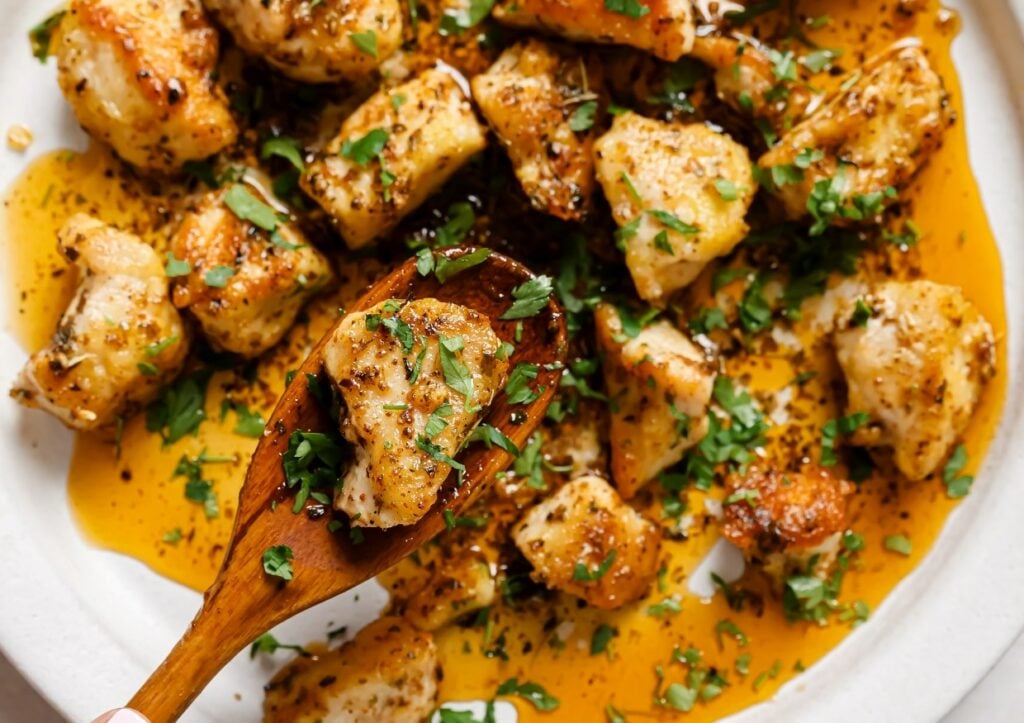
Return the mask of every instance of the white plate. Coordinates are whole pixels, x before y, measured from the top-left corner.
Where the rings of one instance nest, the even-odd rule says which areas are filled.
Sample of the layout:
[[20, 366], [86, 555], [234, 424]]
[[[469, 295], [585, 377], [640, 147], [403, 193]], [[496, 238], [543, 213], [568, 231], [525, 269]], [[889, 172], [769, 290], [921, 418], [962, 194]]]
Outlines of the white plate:
[[[965, 94], [966, 122], [973, 167], [1003, 256], [1009, 326], [1007, 416], [971, 495], [952, 516], [937, 544], [917, 570], [903, 581], [871, 618], [819, 664], [784, 688], [774, 700], [737, 716], [740, 720], [920, 721], [940, 718], [978, 681], [1024, 626], [1024, 545], [1018, 544], [1024, 500], [1024, 448], [1012, 442], [1023, 437], [1021, 359], [1024, 323], [1024, 250], [1019, 238], [1024, 225], [1024, 133], [1018, 112], [1024, 105], [1024, 41], [1021, 34], [1024, 0], [959, 0], [951, 4], [962, 13], [965, 29], [953, 47]], [[128, 699], [181, 633], [200, 603], [198, 595], [151, 573], [138, 562], [86, 546], [71, 521], [65, 494], [65, 474], [72, 438], [56, 421], [4, 399], [0, 404], [0, 456], [6, 469], [0, 490], [0, 648], [66, 717], [79, 722]], [[55, 147], [82, 146], [84, 142], [55, 84], [53, 64], [41, 66], [28, 53], [24, 32], [44, 15], [47, 5], [20, 0], [0, 0], [0, 99], [0, 133], [14, 123], [26, 123], [37, 133], [29, 157]], [[190, 721], [256, 721], [271, 663], [239, 657], [209, 688], [185, 718]], [[358, 626], [374, 617], [385, 598], [371, 585], [320, 606], [284, 626], [282, 637], [299, 640], [322, 636], [329, 624]], [[0, 332], [0, 386], [8, 387], [25, 355], [8, 334]], [[4, 150], [0, 152], [0, 184], [7, 186], [25, 167], [27, 156]]]

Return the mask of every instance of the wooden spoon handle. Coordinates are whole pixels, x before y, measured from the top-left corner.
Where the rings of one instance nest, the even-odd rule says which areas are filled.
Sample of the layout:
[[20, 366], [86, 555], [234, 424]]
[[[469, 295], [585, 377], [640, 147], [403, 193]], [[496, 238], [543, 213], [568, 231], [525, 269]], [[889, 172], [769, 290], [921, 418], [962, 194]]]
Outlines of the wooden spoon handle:
[[239, 614], [239, 610], [230, 610], [217, 603], [217, 596], [210, 596], [185, 634], [129, 702], [128, 706], [147, 716], [152, 723], [172, 723], [177, 720], [217, 673], [242, 649], [266, 629], [266, 616]]

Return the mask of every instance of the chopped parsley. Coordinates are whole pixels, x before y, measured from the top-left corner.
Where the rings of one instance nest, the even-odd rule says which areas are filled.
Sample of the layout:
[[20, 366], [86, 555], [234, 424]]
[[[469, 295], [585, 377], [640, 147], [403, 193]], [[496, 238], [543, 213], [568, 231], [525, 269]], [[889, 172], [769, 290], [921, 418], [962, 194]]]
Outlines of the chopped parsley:
[[162, 388], [157, 399], [148, 407], [146, 413], [146, 427], [151, 432], [159, 432], [165, 446], [172, 444], [188, 434], [196, 434], [200, 425], [206, 418], [205, 408], [206, 390], [211, 374], [210, 370], [200, 370], [191, 374], [181, 376], [173, 383]]
[[378, 59], [378, 47], [376, 33], [371, 30], [360, 32], [349, 33], [348, 37], [359, 50], [375, 59]]
[[724, 178], [719, 178], [714, 181], [714, 186], [722, 200], [729, 202], [738, 200], [740, 194], [740, 190], [732, 180]]
[[204, 464], [234, 462], [234, 457], [208, 456], [204, 450], [196, 457], [191, 459], [186, 456], [182, 456], [174, 470], [173, 477], [184, 477], [186, 481], [184, 493], [186, 499], [202, 505], [207, 519], [213, 519], [219, 516], [219, 508], [212, 481], [204, 478], [203, 469]]
[[222, 288], [226, 287], [228, 280], [237, 274], [235, 269], [231, 267], [222, 265], [218, 265], [204, 274], [204, 281], [207, 286], [214, 288]]
[[426, 424], [424, 428], [424, 433], [428, 439], [432, 439], [443, 431], [448, 425], [446, 419], [451, 417], [454, 413], [453, 408], [447, 402], [438, 406], [429, 416]]
[[520, 451], [514, 442], [502, 432], [490, 424], [482, 423], [468, 436], [466, 443], [476, 441], [483, 441], [489, 450], [494, 446], [496, 446], [514, 457], [519, 457]]
[[589, 100], [580, 104], [574, 111], [569, 121], [569, 126], [572, 131], [577, 132], [582, 132], [590, 129], [593, 125], [597, 108], [597, 100]]
[[29, 38], [33, 56], [42, 63], [46, 62], [50, 54], [52, 37], [54, 32], [60, 24], [67, 11], [62, 9], [52, 14], [29, 29]]
[[473, 408], [474, 384], [472, 375], [464, 363], [457, 357], [457, 353], [464, 348], [464, 341], [461, 336], [447, 337], [440, 335], [439, 340], [439, 350], [440, 362], [446, 385], [453, 390], [463, 395], [465, 399], [465, 407], [468, 412]]
[[827, 421], [823, 427], [822, 434], [822, 451], [820, 463], [824, 466], [834, 466], [838, 460], [834, 450], [837, 439], [841, 436], [847, 437], [851, 435], [858, 429], [868, 423], [870, 419], [869, 414], [862, 412], [858, 412], [840, 418]]
[[381, 154], [389, 139], [389, 133], [381, 127], [370, 131], [364, 136], [355, 140], [347, 140], [343, 142], [340, 155], [351, 160], [361, 167], [365, 167], [375, 158]]
[[247, 221], [264, 230], [273, 232], [277, 227], [279, 222], [278, 213], [270, 206], [256, 197], [246, 186], [237, 183], [232, 185], [224, 195], [224, 203], [238, 218]]
[[242, 404], [232, 404], [237, 420], [233, 432], [237, 435], [254, 438], [258, 438], [262, 436], [265, 430], [265, 420], [258, 412], [250, 411], [246, 405]]
[[147, 356], [151, 358], [159, 356], [163, 351], [176, 344], [180, 338], [178, 335], [173, 335], [157, 342], [147, 345], [145, 352]]
[[645, 212], [667, 228], [681, 234], [690, 235], [695, 234], [699, 231], [699, 227], [684, 222], [675, 215], [666, 211], [660, 210], [648, 210]]
[[176, 258], [173, 253], [168, 251], [165, 254], [167, 261], [165, 268], [165, 273], [168, 278], [172, 278], [186, 276], [191, 273], [191, 266], [187, 261], [181, 260]]
[[903, 535], [887, 535], [883, 540], [883, 545], [886, 550], [900, 554], [908, 557], [912, 552], [912, 544], [909, 538]]
[[613, 638], [619, 633], [613, 626], [602, 623], [595, 628], [592, 636], [589, 650], [591, 656], [598, 655], [605, 652]]
[[969, 475], [960, 474], [966, 466], [968, 461], [967, 451], [963, 444], [958, 444], [942, 470], [942, 477], [948, 497], [955, 499], [964, 497], [969, 493], [975, 477]]
[[288, 450], [281, 456], [287, 488], [296, 490], [296, 496], [292, 511], [296, 514], [301, 512], [312, 493], [317, 490], [333, 490], [340, 477], [344, 451], [339, 439], [332, 435], [322, 433], [294, 430], [289, 438]]
[[305, 167], [302, 157], [301, 147], [298, 141], [293, 138], [281, 136], [270, 138], [264, 141], [261, 147], [260, 155], [261, 159], [266, 160], [272, 157], [277, 157], [282, 158], [292, 165], [297, 171], [302, 172]]
[[292, 562], [294, 558], [293, 550], [288, 545], [281, 545], [269, 548], [262, 554], [262, 560], [264, 572], [269, 576], [278, 577], [287, 582], [293, 579], [294, 572]]
[[650, 8], [642, 4], [637, 0], [604, 0], [604, 6], [606, 10], [622, 15], [635, 20], [643, 17], [650, 13]]
[[474, 517], [464, 516], [456, 516], [451, 510], [445, 509], [443, 516], [447, 531], [450, 531], [460, 527], [472, 529], [480, 529], [486, 527], [489, 519], [486, 515]]
[[528, 404], [539, 398], [540, 392], [533, 390], [528, 384], [537, 378], [540, 368], [538, 364], [526, 363], [519, 363], [513, 368], [505, 388], [505, 392], [508, 404]]
[[271, 655], [275, 653], [279, 650], [289, 650], [294, 652], [303, 657], [309, 657], [311, 654], [300, 645], [286, 644], [280, 643], [271, 633], [266, 633], [254, 641], [250, 647], [250, 659], [254, 659], [258, 654], [263, 653]]
[[541, 685], [530, 681], [519, 683], [517, 678], [510, 678], [501, 684], [495, 694], [499, 696], [516, 695], [532, 703], [537, 710], [545, 712], [556, 710], [559, 706], [559, 701], [548, 693]]
[[[487, 248], [479, 248], [469, 253], [462, 255], [454, 259], [449, 259], [443, 256], [436, 257], [433, 270], [439, 283], [444, 284], [451, 278], [470, 268], [480, 265], [490, 257], [492, 251]], [[418, 264], [418, 268], [422, 272]]]
[[854, 326], [865, 327], [874, 314], [873, 309], [862, 299], [857, 299], [853, 313], [851, 317], [851, 322]]
[[580, 562], [576, 563], [573, 573], [573, 581], [578, 582], [594, 582], [603, 578], [610, 569], [616, 558], [616, 549], [612, 548], [607, 554], [605, 558], [597, 567], [592, 570], [587, 567], [584, 563]]
[[496, 0], [469, 0], [468, 6], [446, 10], [440, 21], [440, 34], [445, 35], [456, 35], [479, 24], [488, 17]]
[[502, 320], [516, 320], [531, 317], [535, 315], [546, 306], [553, 290], [553, 278], [543, 275], [531, 279], [513, 289], [512, 294], [514, 301], [510, 308], [499, 318]]
[[655, 617], [663, 617], [680, 613], [682, 609], [680, 602], [676, 597], [667, 597], [658, 603], [648, 606], [647, 611], [648, 614]]
[[434, 460], [446, 464], [460, 473], [464, 473], [466, 469], [464, 465], [443, 452], [442, 448], [425, 437], [418, 437], [415, 442], [418, 449], [424, 452]]

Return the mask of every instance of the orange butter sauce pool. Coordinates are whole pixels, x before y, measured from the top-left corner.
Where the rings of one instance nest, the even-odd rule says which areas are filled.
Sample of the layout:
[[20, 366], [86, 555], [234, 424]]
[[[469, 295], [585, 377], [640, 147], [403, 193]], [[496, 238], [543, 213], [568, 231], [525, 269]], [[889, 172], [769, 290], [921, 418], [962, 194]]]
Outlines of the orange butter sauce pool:
[[[721, 671], [730, 683], [724, 694], [696, 707], [690, 717], [715, 719], [771, 696], [778, 687], [823, 656], [852, 630], [836, 620], [826, 627], [786, 622], [778, 602], [766, 597], [763, 613], [730, 610], [721, 594], [706, 602], [686, 594], [686, 575], [714, 544], [714, 534], [695, 534], [685, 541], [666, 541], [662, 550], [670, 558], [664, 591], [615, 613], [561, 610], [558, 617], [575, 623], [563, 646], [550, 646], [551, 632], [543, 629], [548, 615], [500, 615], [512, 662], [482, 657], [480, 631], [451, 626], [437, 635], [444, 669], [441, 700], [489, 698], [500, 682], [514, 675], [539, 682], [560, 700], [559, 719], [598, 720], [608, 702], [629, 719], [674, 715], [652, 707], [657, 665], [665, 666], [665, 682], [684, 682], [685, 668], [669, 662], [673, 646], [700, 648], [704, 665]], [[78, 435], [68, 477], [69, 500], [83, 533], [95, 544], [139, 559], [161, 574], [200, 591], [214, 578], [231, 528], [234, 503], [255, 440], [233, 434], [235, 415], [230, 411], [221, 422], [221, 402], [227, 397], [268, 415], [283, 385], [285, 371], [295, 367], [337, 311], [380, 270], [372, 261], [342, 263], [343, 287], [308, 310], [309, 322], [294, 329], [287, 342], [254, 369], [255, 385], [237, 388], [228, 372], [213, 377], [201, 433], [165, 448], [139, 414], [124, 426], [118, 459], [111, 435]], [[905, 19], [889, 4], [839, 0], [820, 0], [799, 5], [806, 16], [831, 15], [828, 27], [806, 31], [820, 46], [844, 50], [840, 63], [848, 69], [902, 36], [920, 37], [949, 92], [958, 120], [909, 190], [911, 215], [922, 233], [917, 260], [927, 279], [959, 285], [990, 322], [1001, 342], [1006, 333], [1000, 261], [968, 163], [961, 96], [949, 49], [958, 21], [929, 0], [927, 9]], [[9, 191], [5, 203], [5, 290], [15, 311], [8, 325], [28, 352], [44, 345], [74, 288], [74, 275], [55, 251], [55, 233], [68, 215], [80, 209], [134, 230], [162, 250], [173, 222], [156, 197], [139, 193], [140, 183], [123, 175], [108, 153], [95, 147], [82, 154], [55, 151], [35, 161]], [[863, 600], [872, 610], [927, 552], [954, 506], [937, 480], [891, 486], [876, 477], [864, 484], [854, 500], [852, 526], [868, 543], [843, 585], [841, 601]], [[181, 456], [195, 457], [204, 450], [233, 460], [204, 466], [204, 476], [214, 483], [221, 515], [208, 521], [201, 507], [183, 498], [184, 479], [171, 476]], [[981, 460], [1000, 418], [1006, 378], [1001, 372], [990, 382], [964, 439], [974, 468]], [[764, 358], [733, 363], [728, 372], [747, 375], [753, 389], [778, 390], [796, 375], [787, 362]], [[619, 628], [608, 655], [590, 656], [589, 640], [600, 622]], [[681, 614], [659, 619], [646, 614], [646, 606], [674, 593], [683, 595]], [[907, 557], [883, 550], [882, 539], [889, 534], [905, 534], [914, 545]], [[744, 647], [727, 635], [720, 642], [713, 631], [723, 618], [733, 621], [749, 639]], [[521, 720], [542, 720], [546, 715], [520, 704]], [[807, 410], [822, 422], [836, 411], [825, 406]], [[750, 653], [747, 675], [735, 670], [738, 655]], [[829, 369], [831, 360], [811, 359], [811, 366]], [[180, 531], [181, 541], [164, 542], [164, 534]], [[999, 368], [1004, 369], [1005, 345], [998, 344]], [[689, 507], [699, 509], [700, 499], [694, 496]]]

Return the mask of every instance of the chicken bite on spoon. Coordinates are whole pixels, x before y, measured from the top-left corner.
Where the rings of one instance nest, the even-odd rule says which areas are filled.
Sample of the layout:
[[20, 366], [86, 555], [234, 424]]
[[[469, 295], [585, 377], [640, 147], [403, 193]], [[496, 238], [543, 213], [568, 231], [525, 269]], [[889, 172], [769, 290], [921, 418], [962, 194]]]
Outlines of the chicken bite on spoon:
[[324, 349], [324, 366], [342, 398], [341, 435], [354, 446], [354, 458], [335, 497], [335, 506], [348, 514], [353, 525], [384, 528], [415, 523], [429, 510], [449, 472], [459, 466], [454, 457], [483, 412], [503, 386], [509, 364], [501, 343], [486, 317], [465, 307], [428, 298], [408, 302], [392, 299], [364, 312], [352, 313], [343, 320]]

